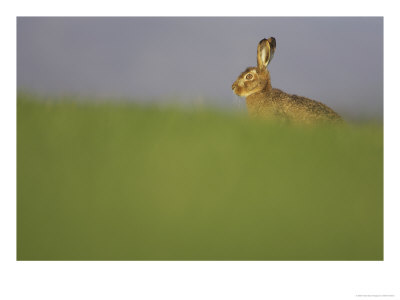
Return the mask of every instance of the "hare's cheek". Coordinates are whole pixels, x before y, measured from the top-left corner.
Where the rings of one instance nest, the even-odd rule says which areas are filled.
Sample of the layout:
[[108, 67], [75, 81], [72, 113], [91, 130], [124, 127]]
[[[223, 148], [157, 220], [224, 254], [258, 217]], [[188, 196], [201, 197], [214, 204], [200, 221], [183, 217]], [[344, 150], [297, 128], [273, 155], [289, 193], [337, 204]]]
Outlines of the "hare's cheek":
[[250, 90], [253, 88], [254, 88], [254, 82], [252, 81], [246, 81], [244, 84], [245, 89]]

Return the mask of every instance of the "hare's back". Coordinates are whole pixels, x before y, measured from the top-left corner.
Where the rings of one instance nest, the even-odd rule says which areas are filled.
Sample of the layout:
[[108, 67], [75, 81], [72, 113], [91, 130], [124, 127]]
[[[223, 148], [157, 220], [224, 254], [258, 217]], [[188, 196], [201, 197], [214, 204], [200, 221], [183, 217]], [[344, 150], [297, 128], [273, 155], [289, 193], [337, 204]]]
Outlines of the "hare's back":
[[305, 120], [326, 120], [341, 121], [341, 117], [333, 110], [324, 104], [320, 102], [307, 98], [295, 95], [291, 95], [284, 92], [278, 89], [272, 89], [268, 98], [272, 101], [278, 110], [285, 114], [288, 118], [292, 119]]

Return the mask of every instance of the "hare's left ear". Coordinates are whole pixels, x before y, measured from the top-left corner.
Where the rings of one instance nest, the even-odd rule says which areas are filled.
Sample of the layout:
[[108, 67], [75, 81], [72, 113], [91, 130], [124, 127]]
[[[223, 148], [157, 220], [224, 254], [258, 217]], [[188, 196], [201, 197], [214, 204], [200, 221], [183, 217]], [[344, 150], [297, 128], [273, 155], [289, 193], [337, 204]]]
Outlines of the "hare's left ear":
[[268, 65], [271, 60], [272, 60], [275, 50], [276, 46], [276, 42], [275, 38], [271, 37], [268, 39], [264, 39], [259, 42], [257, 50], [257, 65], [259, 69], [265, 69]]

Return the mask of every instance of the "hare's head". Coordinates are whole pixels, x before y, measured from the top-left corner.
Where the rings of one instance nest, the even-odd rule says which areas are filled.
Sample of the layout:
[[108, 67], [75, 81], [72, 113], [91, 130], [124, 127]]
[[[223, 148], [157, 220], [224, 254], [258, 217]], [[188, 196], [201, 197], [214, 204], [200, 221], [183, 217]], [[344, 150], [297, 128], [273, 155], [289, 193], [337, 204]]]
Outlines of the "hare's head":
[[267, 69], [268, 63], [272, 60], [276, 46], [275, 38], [271, 37], [268, 39], [264, 39], [259, 42], [257, 50], [257, 67], [250, 67], [240, 74], [236, 81], [232, 84], [232, 91], [239, 96], [246, 97], [252, 94], [262, 91], [267, 91], [272, 89], [271, 84], [269, 72]]

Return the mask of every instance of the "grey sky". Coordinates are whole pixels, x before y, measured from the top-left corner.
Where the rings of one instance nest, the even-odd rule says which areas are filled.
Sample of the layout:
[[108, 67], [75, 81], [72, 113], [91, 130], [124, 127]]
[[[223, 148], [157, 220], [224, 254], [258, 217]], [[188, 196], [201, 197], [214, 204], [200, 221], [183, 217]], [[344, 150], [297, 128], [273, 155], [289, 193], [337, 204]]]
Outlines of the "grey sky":
[[17, 84], [19, 89], [46, 94], [65, 93], [101, 97], [124, 97], [143, 100], [180, 98], [189, 101], [214, 101], [227, 107], [235, 105], [239, 99], [231, 92], [231, 84], [246, 67], [255, 65], [257, 44], [263, 37], [275, 36], [277, 43], [275, 55], [269, 67], [273, 86], [282, 90], [324, 102], [345, 116], [364, 116], [381, 117], [383, 110], [383, 17], [361, 17], [347, 18], [265, 17], [177, 18], [167, 17], [155, 18], [143, 17], [121, 18], [37, 18], [19, 17], [17, 21]]

